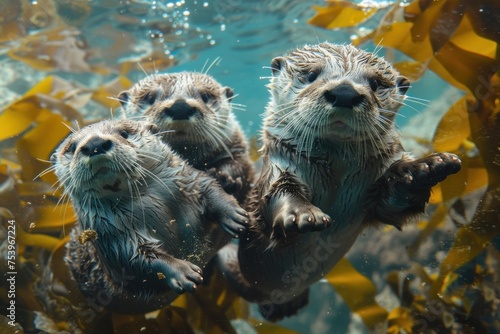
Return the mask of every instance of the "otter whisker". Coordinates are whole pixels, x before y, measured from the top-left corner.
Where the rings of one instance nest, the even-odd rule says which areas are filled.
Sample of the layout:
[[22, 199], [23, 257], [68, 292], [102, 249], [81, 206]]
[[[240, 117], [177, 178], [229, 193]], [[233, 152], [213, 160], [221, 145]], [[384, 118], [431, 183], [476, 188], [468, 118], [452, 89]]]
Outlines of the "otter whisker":
[[277, 127], [281, 126], [283, 122], [293, 120], [295, 114], [299, 114], [301, 113], [296, 110], [291, 111], [293, 112], [287, 113], [286, 113], [288, 110], [294, 108], [294, 106], [289, 106], [288, 108], [284, 108], [279, 110], [280, 113], [283, 112], [283, 115], [274, 120], [272, 124], [273, 127]]
[[388, 127], [387, 128], [391, 127], [393, 125], [393, 121], [390, 120], [383, 115], [381, 114], [377, 114], [379, 115], [374, 115], [374, 119], [377, 121], [374, 123], [379, 123], [384, 125]]
[[47, 168], [34, 177], [33, 180], [35, 180], [42, 177], [43, 176], [49, 173], [54, 171], [56, 168], [55, 166], [51, 166]]
[[163, 162], [162, 157], [160, 157], [158, 158], [151, 155], [145, 154], [138, 154], [138, 157], [144, 158], [148, 158], [153, 160], [159, 163]]
[[[69, 125], [64, 122], [61, 122], [64, 126], [68, 128], [72, 133], [74, 133], [78, 130], [76, 130]], [[78, 126], [78, 123], [77, 124]]]
[[[135, 161], [133, 161], [132, 164], [131, 169], [135, 170], [139, 175], [140, 176], [139, 179], [132, 181], [139, 183], [140, 185], [147, 186], [148, 186], [147, 180], [146, 179], [147, 175], [144, 172], [145, 168], [142, 165]], [[140, 182], [141, 179], [144, 183], [144, 185]], [[131, 179], [133, 178], [129, 177], [130, 180], [133, 180]]]
[[206, 70], [207, 71], [204, 71], [205, 67], [208, 62], [208, 58], [206, 61], [201, 71], [202, 74], [207, 74], [213, 66], [218, 66], [220, 64], [221, 58], [220, 56], [219, 56], [214, 59], [214, 60], [208, 67]]
[[[247, 108], [247, 105], [242, 104], [238, 103], [231, 102], [231, 105], [234, 107], [235, 106]], [[236, 95], [234, 96], [236, 96], [240, 95], [238, 94]]]
[[429, 107], [429, 104], [427, 103], [422, 102], [413, 100], [411, 99], [405, 99], [404, 102], [400, 101], [402, 102], [397, 101], [403, 105], [404, 105], [409, 107], [408, 103], [404, 103], [407, 102], [413, 103], [415, 104], [426, 107]]
[[229, 148], [225, 143], [225, 141], [221, 138], [225, 138], [228, 142], [230, 139], [221, 129], [217, 127], [212, 127], [211, 132], [212, 136], [209, 136], [212, 141], [213, 139], [214, 145], [217, 145], [225, 150], [231, 158], [232, 159], [234, 158], [232, 153]]
[[157, 182], [170, 192], [170, 194], [174, 196], [173, 192], [170, 189], [163, 180], [147, 169], [142, 167], [140, 169], [148, 176]]
[[[139, 185], [136, 183], [138, 182], [133, 182], [133, 190], [134, 188], [137, 194], [137, 198], [140, 204], [140, 207], [142, 215], [142, 222], [145, 227], [147, 225], [146, 216], [146, 211], [144, 205], [144, 203], [140, 192]], [[134, 217], [134, 212], [132, 212], [132, 217]], [[132, 201], [135, 202], [135, 201], [136, 200]]]
[[160, 136], [161, 136], [167, 133], [174, 133], [177, 131], [173, 130], [163, 130], [165, 131], [161, 131], [154, 134]]
[[237, 111], [241, 111], [242, 112], [247, 111], [246, 107], [235, 106], [234, 105], [232, 109]]
[[147, 117], [145, 115], [141, 114], [137, 115], [131, 116], [127, 116], [127, 119], [130, 120], [139, 121], [143, 121], [147, 120]]
[[129, 102], [126, 100], [124, 100], [117, 97], [112, 96], [108, 96], [105, 98], [112, 100], [117, 101], [123, 104], [127, 104]]
[[404, 103], [401, 103], [402, 105], [407, 107], [411, 109], [417, 113], [418, 115], [420, 112], [421, 111], [412, 106]]
[[147, 72], [141, 64], [140, 62], [136, 62], [137, 65], [142, 71], [145, 75], [147, 77], [148, 77], [152, 74], [147, 73]]
[[427, 99], [420, 98], [408, 95], [405, 95], [403, 99], [404, 100], [418, 101], [424, 103], [430, 103], [431, 101]]

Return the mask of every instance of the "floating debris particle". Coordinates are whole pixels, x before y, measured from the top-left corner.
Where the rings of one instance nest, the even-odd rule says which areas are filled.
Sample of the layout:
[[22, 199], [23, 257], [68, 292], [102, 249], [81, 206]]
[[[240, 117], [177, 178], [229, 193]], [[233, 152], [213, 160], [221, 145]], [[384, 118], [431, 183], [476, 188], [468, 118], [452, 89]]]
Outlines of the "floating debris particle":
[[96, 240], [97, 238], [97, 233], [95, 230], [91, 230], [89, 229], [81, 232], [81, 233], [78, 237], [78, 241], [82, 244], [83, 244], [90, 240]]

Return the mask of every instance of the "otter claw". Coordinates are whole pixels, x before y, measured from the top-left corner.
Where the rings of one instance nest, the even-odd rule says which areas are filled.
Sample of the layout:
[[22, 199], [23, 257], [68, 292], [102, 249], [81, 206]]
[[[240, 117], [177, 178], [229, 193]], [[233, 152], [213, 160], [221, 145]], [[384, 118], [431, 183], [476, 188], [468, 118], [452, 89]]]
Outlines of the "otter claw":
[[398, 179], [397, 174], [401, 177], [402, 182], [408, 190], [415, 190], [428, 189], [433, 186], [442, 181], [451, 174], [457, 173], [461, 168], [461, 161], [456, 155], [448, 153], [436, 153], [418, 160], [412, 161], [401, 161], [391, 168], [396, 177], [390, 180], [394, 182]]
[[185, 292], [192, 292], [196, 291], [197, 285], [203, 284], [203, 278], [201, 275], [202, 271], [199, 267], [189, 262], [179, 259], [173, 258], [167, 263], [162, 263], [157, 271], [157, 275], [158, 279], [163, 280], [165, 279], [167, 285], [178, 294], [181, 294]]
[[285, 231], [293, 231], [301, 233], [305, 233], [311, 231], [320, 231], [330, 226], [331, 225], [331, 221], [330, 217], [326, 215], [318, 208], [309, 204], [310, 205], [303, 204], [300, 206], [296, 206], [290, 205], [289, 208], [290, 208], [286, 214], [278, 214], [274, 222], [274, 226]]

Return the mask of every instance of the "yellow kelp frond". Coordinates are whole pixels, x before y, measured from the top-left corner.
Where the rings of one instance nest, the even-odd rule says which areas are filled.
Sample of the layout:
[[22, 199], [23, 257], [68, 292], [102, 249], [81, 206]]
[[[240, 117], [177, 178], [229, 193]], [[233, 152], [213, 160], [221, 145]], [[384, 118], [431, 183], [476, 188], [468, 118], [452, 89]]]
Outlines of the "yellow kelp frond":
[[342, 297], [351, 310], [359, 315], [362, 319], [366, 326], [372, 329], [378, 324], [383, 322], [387, 316], [387, 311], [376, 302], [375, 298], [377, 291], [373, 283], [365, 276], [358, 272], [346, 258], [342, 258], [335, 266], [325, 277], [328, 281]]
[[333, 0], [329, 0], [326, 7], [313, 6], [317, 13], [314, 17], [310, 19], [308, 23], [328, 29], [342, 28], [355, 26], [364, 22], [377, 12], [376, 8], [354, 4], [349, 1]]

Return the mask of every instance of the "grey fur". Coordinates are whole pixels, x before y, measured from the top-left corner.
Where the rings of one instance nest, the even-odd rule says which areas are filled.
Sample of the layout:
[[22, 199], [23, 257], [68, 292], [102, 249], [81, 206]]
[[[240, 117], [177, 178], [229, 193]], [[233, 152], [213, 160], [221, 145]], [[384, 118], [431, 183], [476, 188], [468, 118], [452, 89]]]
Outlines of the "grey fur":
[[[141, 313], [156, 309], [170, 303], [179, 293], [196, 291], [196, 286], [202, 282], [201, 269], [216, 252], [234, 236], [240, 235], [246, 226], [247, 214], [239, 206], [234, 198], [226, 194], [214, 180], [203, 172], [195, 169], [177, 155], [153, 132], [157, 128], [149, 123], [123, 120], [119, 121], [105, 121], [85, 127], [69, 136], [59, 147], [53, 157], [55, 172], [75, 208], [78, 218], [78, 224], [68, 243], [67, 261], [84, 295], [93, 299], [99, 293], [105, 291], [109, 298], [105, 307], [118, 312]], [[97, 237], [80, 244], [78, 237], [84, 229], [96, 231]]]

